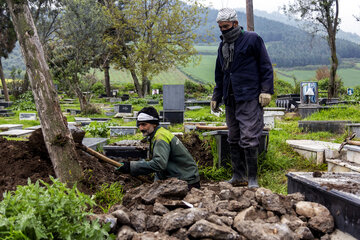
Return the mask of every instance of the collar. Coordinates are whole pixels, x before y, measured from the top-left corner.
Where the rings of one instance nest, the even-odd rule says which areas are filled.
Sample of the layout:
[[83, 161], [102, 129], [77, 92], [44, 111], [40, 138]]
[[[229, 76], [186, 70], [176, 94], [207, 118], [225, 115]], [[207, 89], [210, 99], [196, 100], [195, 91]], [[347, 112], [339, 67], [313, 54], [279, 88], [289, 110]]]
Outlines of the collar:
[[154, 136], [157, 131], [160, 127], [160, 125], [158, 125], [150, 135], [150, 136], [147, 137], [151, 140]]

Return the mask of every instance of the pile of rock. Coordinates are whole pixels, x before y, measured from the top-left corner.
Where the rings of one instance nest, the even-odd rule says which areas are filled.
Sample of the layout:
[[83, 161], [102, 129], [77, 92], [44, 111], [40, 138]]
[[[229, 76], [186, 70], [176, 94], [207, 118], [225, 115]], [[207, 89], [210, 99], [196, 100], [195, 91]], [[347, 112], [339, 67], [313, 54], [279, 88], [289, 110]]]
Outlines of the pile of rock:
[[334, 221], [329, 211], [323, 206], [316, 203], [304, 201], [304, 196], [298, 193], [285, 196], [273, 193], [269, 190], [264, 188], [252, 189], [241, 187], [235, 187], [225, 182], [203, 184], [200, 190], [193, 188], [189, 192], [187, 182], [175, 179], [169, 179], [165, 181], [159, 181], [149, 185], [143, 185], [129, 191], [124, 197], [122, 205], [117, 205], [112, 208], [109, 214], [95, 216], [104, 222], [111, 222], [112, 232], [116, 234], [118, 239], [255, 239], [259, 240], [264, 239], [329, 239], [329, 235], [334, 229]]

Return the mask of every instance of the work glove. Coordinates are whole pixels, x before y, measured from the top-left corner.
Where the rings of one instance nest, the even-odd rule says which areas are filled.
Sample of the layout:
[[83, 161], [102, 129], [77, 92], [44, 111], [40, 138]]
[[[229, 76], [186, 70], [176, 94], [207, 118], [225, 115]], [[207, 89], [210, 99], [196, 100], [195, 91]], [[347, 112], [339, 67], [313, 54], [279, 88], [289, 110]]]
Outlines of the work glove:
[[214, 112], [219, 112], [220, 111], [219, 106], [219, 102], [215, 101], [211, 101], [210, 104], [211, 110]]
[[269, 105], [269, 104], [271, 100], [271, 94], [265, 93], [261, 93], [259, 97], [259, 102], [262, 107], [266, 107], [265, 106]]
[[129, 174], [130, 172], [130, 162], [121, 162], [122, 166], [115, 169], [116, 172], [120, 173]]

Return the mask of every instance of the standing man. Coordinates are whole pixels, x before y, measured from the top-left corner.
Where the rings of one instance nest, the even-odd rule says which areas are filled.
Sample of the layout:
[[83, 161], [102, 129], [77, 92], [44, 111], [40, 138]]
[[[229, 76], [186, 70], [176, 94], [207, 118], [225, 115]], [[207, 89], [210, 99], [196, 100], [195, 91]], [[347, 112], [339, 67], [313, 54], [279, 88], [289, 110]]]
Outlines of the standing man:
[[150, 161], [138, 161], [124, 162], [122, 167], [116, 169], [123, 173], [129, 173], [133, 176], [144, 175], [151, 173], [155, 173], [155, 180], [162, 180], [174, 177], [188, 182], [189, 190], [193, 187], [200, 188], [200, 179], [197, 165], [190, 153], [178, 138], [165, 128], [159, 126], [159, 115], [155, 108], [151, 107], [146, 107], [139, 111], [137, 119], [137, 125], [144, 136], [147, 137], [150, 142]]
[[230, 145], [230, 150], [233, 172], [232, 179], [228, 181], [234, 185], [247, 185], [252, 188], [258, 187], [257, 174], [257, 170], [258, 148], [264, 125], [263, 120], [263, 107], [270, 103], [273, 92], [273, 69], [262, 38], [254, 32], [248, 32], [238, 25], [237, 13], [234, 9], [224, 8], [219, 11], [216, 21], [222, 33], [220, 37], [222, 41], [219, 46], [215, 72], [215, 86], [211, 103], [211, 109], [215, 112], [219, 111], [219, 104], [224, 101], [226, 108], [226, 121], [228, 128], [228, 141]]

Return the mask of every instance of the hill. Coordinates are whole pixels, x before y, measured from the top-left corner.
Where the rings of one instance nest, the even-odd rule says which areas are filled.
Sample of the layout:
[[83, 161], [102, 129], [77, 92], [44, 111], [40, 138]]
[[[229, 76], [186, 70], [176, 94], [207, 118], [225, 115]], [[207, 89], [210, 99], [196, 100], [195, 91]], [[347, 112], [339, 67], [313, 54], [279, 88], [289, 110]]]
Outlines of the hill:
[[[288, 67], [312, 65], [325, 65], [329, 64], [330, 51], [326, 40], [318, 36], [312, 36], [305, 31], [294, 26], [255, 15], [254, 20], [255, 30], [263, 39], [266, 44], [271, 60], [279, 67]], [[219, 36], [220, 33], [216, 23], [217, 10], [209, 9], [208, 22], [198, 29], [197, 33], [203, 36], [206, 35], [206, 31], [211, 30], [212, 36], [207, 36], [204, 40], [211, 45], [217, 45], [219, 40], [213, 37], [214, 36]], [[360, 46], [359, 44], [342, 39], [337, 39], [337, 52], [340, 61], [345, 58], [360, 58]], [[238, 11], [238, 17], [240, 25], [246, 27], [246, 13]]]
[[[279, 14], [272, 14], [256, 11], [254, 12], [267, 18], [255, 15], [255, 30], [265, 41], [272, 62], [278, 67], [283, 67], [290, 68], [298, 66], [317, 65], [327, 65], [330, 63], [329, 58], [330, 54], [328, 46], [324, 38], [317, 37], [313, 37], [304, 31], [294, 26], [294, 21], [288, 21], [289, 24], [285, 24], [287, 18]], [[211, 45], [210, 50], [206, 47], [198, 50], [200, 55], [211, 55], [216, 56], [216, 49], [219, 42], [218, 37], [220, 33], [215, 21], [217, 14], [217, 10], [209, 9], [208, 20], [196, 32], [204, 37], [197, 43], [204, 45], [203, 39], [207, 45]], [[342, 39], [340, 39], [341, 31], [337, 41], [337, 51], [341, 66], [344, 59], [349, 58], [360, 58], [360, 45], [354, 42], [360, 41], [359, 35], [345, 33], [346, 37], [355, 41], [353, 42]], [[7, 78], [12, 68], [25, 69], [18, 45], [9, 57], [10, 58], [3, 61], [4, 71]], [[244, 12], [238, 10], [239, 24], [246, 27], [246, 16]], [[273, 19], [278, 19], [278, 21], [272, 20]], [[208, 34], [209, 30], [211, 34]]]

